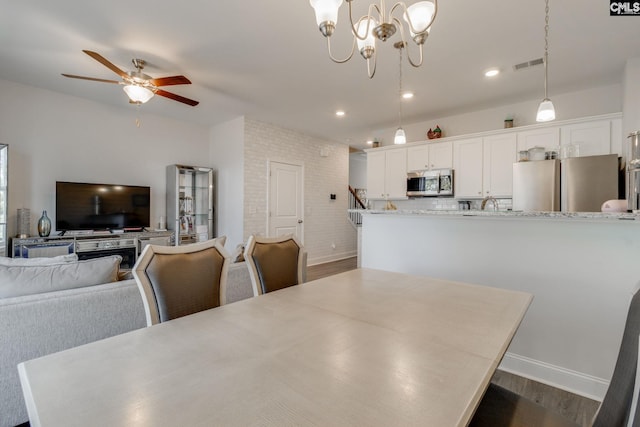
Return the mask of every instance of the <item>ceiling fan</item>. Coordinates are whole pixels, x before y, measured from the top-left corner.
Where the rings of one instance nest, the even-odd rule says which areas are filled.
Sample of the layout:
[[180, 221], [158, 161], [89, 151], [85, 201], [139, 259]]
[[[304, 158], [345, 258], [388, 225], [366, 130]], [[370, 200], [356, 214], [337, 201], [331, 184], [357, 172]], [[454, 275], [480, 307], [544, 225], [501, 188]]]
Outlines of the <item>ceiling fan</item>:
[[160, 87], [174, 85], [191, 84], [190, 80], [183, 76], [173, 76], [169, 77], [153, 78], [142, 72], [142, 71], [147, 62], [141, 59], [131, 59], [136, 71], [125, 72], [99, 54], [95, 52], [87, 50], [82, 51], [114, 72], [123, 79], [120, 81], [80, 76], [62, 73], [66, 77], [122, 85], [129, 98], [129, 102], [135, 104], [141, 104], [146, 102], [155, 95], [161, 96], [192, 106], [196, 106], [200, 102], [160, 89]]

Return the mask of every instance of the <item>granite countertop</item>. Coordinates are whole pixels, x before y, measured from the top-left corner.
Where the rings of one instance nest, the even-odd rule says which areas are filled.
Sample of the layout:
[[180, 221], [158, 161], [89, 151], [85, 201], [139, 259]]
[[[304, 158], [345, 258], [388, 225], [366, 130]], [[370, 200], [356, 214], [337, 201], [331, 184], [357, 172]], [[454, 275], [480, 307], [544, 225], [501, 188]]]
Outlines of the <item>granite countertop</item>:
[[437, 216], [466, 217], [514, 218], [551, 219], [572, 219], [595, 220], [640, 220], [640, 213], [594, 212], [534, 212], [512, 211], [493, 211], [471, 210], [421, 210], [417, 209], [381, 210], [356, 210], [350, 209], [349, 212], [359, 212], [363, 214], [410, 215]]

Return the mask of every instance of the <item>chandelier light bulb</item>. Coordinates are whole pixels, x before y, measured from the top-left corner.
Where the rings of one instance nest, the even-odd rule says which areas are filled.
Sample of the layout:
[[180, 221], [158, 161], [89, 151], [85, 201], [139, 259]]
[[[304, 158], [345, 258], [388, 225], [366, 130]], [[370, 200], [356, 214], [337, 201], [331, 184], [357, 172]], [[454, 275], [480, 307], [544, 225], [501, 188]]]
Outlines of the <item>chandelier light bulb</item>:
[[331, 22], [335, 26], [337, 23], [338, 15], [338, 11], [344, 0], [310, 0], [310, 5], [314, 8], [315, 12], [317, 25], [320, 27], [323, 23], [327, 22]]
[[[377, 22], [373, 19], [364, 19], [359, 22], [357, 29], [358, 36], [357, 41], [357, 45], [360, 52], [365, 59], [369, 59], [372, 55], [375, 50], [375, 41], [376, 39], [373, 30], [377, 25]], [[364, 40], [359, 39], [364, 37]], [[367, 32], [367, 27], [369, 31]]]
[[409, 24], [410, 32], [412, 37], [419, 33], [426, 31], [430, 23], [435, 12], [435, 4], [429, 1], [421, 1], [407, 7], [407, 11], [404, 15], [405, 21]]

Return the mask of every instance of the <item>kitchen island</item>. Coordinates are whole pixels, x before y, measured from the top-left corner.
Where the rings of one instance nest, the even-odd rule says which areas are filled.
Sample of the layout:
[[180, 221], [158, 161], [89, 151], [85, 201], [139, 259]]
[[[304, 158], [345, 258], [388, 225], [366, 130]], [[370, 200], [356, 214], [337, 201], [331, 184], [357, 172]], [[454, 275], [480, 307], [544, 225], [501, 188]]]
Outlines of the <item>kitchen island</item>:
[[364, 210], [361, 240], [361, 266], [366, 267], [500, 287], [533, 293], [534, 300], [501, 365], [502, 369], [599, 400], [604, 396], [615, 364], [630, 296], [640, 278], [640, 215], [629, 213], [593, 213], [454, 211], [384, 211]]

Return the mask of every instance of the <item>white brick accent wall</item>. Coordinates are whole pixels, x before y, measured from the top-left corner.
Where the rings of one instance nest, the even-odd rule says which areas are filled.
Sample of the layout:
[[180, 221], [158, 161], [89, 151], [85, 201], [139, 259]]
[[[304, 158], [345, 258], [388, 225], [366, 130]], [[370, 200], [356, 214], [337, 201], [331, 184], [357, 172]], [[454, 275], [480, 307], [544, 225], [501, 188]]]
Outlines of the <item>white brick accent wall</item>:
[[[302, 164], [304, 169], [304, 245], [308, 252], [308, 263], [315, 264], [355, 256], [357, 243], [356, 231], [347, 219], [349, 167], [349, 147], [345, 145], [309, 136], [296, 131], [245, 118], [244, 175], [244, 241], [252, 234], [267, 235], [267, 208], [268, 186], [267, 167], [269, 160]], [[330, 200], [330, 194], [336, 194], [336, 200]], [[327, 156], [320, 155], [321, 148]]]

